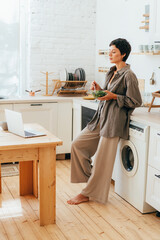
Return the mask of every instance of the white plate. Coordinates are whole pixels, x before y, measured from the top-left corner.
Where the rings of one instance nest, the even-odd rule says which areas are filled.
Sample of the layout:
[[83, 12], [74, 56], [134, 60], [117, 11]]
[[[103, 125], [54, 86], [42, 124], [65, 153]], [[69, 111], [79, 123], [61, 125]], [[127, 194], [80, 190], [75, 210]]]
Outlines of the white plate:
[[75, 70], [75, 73], [77, 77], [77, 82], [79, 80], [80, 82], [81, 76], [80, 69], [79, 68]]
[[60, 73], [60, 80], [62, 81], [66, 81], [68, 78], [68, 74], [66, 69], [65, 68], [61, 70]]
[[83, 81], [85, 81], [85, 77], [86, 78], [84, 69], [82, 67], [81, 71], [82, 70], [83, 77]]

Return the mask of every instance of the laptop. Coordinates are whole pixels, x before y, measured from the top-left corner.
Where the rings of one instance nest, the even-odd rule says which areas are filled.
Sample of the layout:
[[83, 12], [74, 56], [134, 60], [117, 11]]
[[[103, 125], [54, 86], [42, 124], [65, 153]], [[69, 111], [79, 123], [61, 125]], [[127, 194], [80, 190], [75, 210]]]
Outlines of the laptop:
[[29, 129], [29, 131], [24, 129], [24, 127], [22, 115], [20, 112], [13, 111], [11, 110], [5, 109], [5, 114], [6, 120], [8, 127], [8, 131], [17, 135], [21, 136], [25, 138], [34, 137], [43, 136], [47, 134], [40, 132], [39, 132], [32, 129]]

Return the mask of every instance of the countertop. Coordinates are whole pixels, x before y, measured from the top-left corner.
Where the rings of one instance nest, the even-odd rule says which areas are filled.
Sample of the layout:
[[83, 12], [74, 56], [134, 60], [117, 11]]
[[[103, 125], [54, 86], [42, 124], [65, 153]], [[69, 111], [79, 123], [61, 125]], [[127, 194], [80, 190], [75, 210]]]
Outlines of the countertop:
[[[85, 100], [81, 97], [77, 96], [59, 96], [55, 95], [51, 96], [46, 96], [38, 95], [34, 96], [34, 97], [26, 95], [21, 97], [16, 97], [5, 99], [1, 99], [0, 102], [2, 104], [24, 103], [45, 102], [43, 103], [52, 102], [69, 102], [78, 103], [82, 105], [96, 110], [98, 106], [98, 101], [92, 100]], [[140, 107], [135, 109], [131, 116], [131, 120], [132, 120], [146, 124], [146, 125], [155, 127], [160, 129], [160, 108], [152, 108], [150, 112], [148, 112], [148, 108], [144, 107]]]
[[148, 112], [148, 108], [144, 107], [140, 107], [140, 108], [135, 109], [131, 116], [131, 120], [132, 120], [146, 124], [146, 125], [154, 127], [160, 129], [160, 108], [152, 109], [150, 110], [152, 111]]
[[[131, 116], [131, 120], [133, 120], [144, 124], [150, 126], [160, 129], [160, 108], [152, 108], [150, 112], [148, 112], [148, 107], [140, 107], [135, 109]], [[96, 110], [98, 106], [98, 102], [95, 102], [95, 100], [83, 100], [82, 98], [80, 99], [76, 99], [73, 101], [78, 103], [78, 102], [82, 105], [87, 107], [87, 106], [91, 108]]]
[[[71, 101], [72, 103], [73, 99], [73, 96], [68, 96], [64, 97], [55, 95], [51, 96], [47, 96], [39, 95], [37, 94], [36, 96], [32, 96], [26, 95], [17, 97], [13, 97], [2, 99], [0, 99], [0, 104], [4, 104], [17, 103], [28, 103], [33, 102], [31, 103], [36, 102], [56, 102]], [[79, 99], [81, 98], [79, 97], [78, 97]], [[74, 98], [76, 98], [75, 96]]]

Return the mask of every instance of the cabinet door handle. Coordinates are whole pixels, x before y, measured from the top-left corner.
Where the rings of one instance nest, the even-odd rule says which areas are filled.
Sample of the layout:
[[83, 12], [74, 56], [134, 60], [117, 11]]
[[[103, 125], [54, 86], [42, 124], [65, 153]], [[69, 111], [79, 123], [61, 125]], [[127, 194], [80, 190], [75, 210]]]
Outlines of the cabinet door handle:
[[158, 136], [160, 136], [160, 133], [157, 133]]
[[30, 104], [30, 106], [42, 106], [43, 104], [36, 103], [38, 104], [34, 103], [36, 104]]
[[160, 178], [160, 175], [155, 174], [156, 177]]

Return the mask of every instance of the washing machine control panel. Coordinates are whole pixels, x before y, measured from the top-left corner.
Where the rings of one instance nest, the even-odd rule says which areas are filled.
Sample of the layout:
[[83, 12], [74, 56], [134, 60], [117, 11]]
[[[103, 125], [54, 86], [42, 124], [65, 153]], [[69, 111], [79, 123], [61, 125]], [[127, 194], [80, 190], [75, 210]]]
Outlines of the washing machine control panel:
[[140, 127], [132, 125], [130, 125], [130, 128], [139, 132], [143, 133], [144, 131], [144, 129]]
[[149, 127], [148, 126], [141, 123], [136, 122], [134, 121], [130, 121], [129, 130], [129, 135], [134, 137], [137, 138], [141, 139], [146, 140], [148, 129]]

